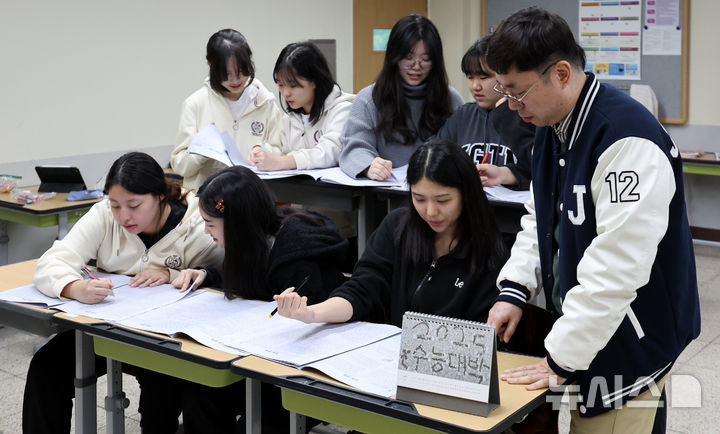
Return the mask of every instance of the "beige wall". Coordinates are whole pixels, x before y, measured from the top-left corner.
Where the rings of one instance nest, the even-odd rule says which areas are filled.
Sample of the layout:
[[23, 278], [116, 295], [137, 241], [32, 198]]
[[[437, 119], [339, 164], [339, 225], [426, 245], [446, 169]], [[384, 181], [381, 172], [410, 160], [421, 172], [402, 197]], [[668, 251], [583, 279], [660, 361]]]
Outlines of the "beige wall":
[[692, 0], [691, 4], [690, 41], [689, 124], [720, 126], [720, 110], [718, 104], [720, 97], [720, 84], [718, 84], [718, 75], [720, 71], [720, 57], [718, 49], [718, 27], [717, 18], [720, 14], [720, 2], [716, 0]]
[[76, 0], [61, 2], [50, 0], [4, 2], [0, 16], [0, 138], [3, 152], [2, 163], [173, 145], [182, 101], [201, 85], [206, 74], [205, 45], [210, 35], [221, 28], [232, 27], [245, 34], [253, 51], [258, 78], [276, 94], [271, 72], [280, 49], [287, 43], [304, 39], [337, 39], [337, 80], [346, 89], [352, 89], [352, 0], [307, 0], [303, 1], [273, 0], [215, 0], [203, 2], [160, 0], [130, 0], [119, 2]]

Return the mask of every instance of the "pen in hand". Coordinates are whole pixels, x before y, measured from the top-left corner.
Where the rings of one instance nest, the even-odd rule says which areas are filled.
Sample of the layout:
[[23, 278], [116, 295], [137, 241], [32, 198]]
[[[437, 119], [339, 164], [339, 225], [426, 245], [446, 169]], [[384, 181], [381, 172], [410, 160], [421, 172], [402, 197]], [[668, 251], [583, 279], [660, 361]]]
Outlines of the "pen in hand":
[[[89, 269], [84, 265], [80, 267], [80, 269], [81, 273], [85, 275], [89, 278], [93, 280], [99, 280], [99, 278]], [[109, 296], [114, 296], [114, 293], [111, 289]]]
[[485, 164], [488, 158], [489, 154], [490, 153], [486, 151], [484, 156], [480, 164]]
[[[300, 284], [295, 287], [295, 292], [299, 294], [299, 290], [306, 284], [310, 276], [308, 274], [301, 282]], [[277, 313], [278, 309], [277, 306], [269, 315], [270, 319], [271, 318]]]

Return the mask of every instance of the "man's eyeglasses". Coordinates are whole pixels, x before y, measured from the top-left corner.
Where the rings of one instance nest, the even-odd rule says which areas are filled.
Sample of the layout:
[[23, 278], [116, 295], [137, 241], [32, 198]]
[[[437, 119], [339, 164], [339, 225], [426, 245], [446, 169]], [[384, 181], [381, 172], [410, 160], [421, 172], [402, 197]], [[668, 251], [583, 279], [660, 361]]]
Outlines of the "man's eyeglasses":
[[419, 60], [411, 59], [402, 59], [399, 63], [400, 67], [404, 70], [410, 70], [415, 67], [416, 64], [419, 64], [421, 71], [429, 71], [432, 67], [432, 60], [425, 60], [417, 59]]
[[494, 91], [507, 99], [512, 100], [516, 103], [522, 106], [525, 105], [523, 101], [533, 88], [541, 81], [543, 77], [555, 64], [559, 62], [559, 60], [552, 63], [545, 68], [540, 74], [538, 78], [522, 95], [516, 96], [509, 93], [507, 91], [500, 83], [496, 82], [493, 88]]

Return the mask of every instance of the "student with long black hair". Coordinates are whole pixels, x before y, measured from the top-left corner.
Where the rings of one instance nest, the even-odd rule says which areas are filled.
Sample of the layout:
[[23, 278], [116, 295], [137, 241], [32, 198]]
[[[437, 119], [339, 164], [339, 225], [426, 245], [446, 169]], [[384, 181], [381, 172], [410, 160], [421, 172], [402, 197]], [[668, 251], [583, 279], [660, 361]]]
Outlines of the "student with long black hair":
[[[166, 180], [161, 166], [149, 155], [133, 151], [117, 158], [107, 174], [105, 188], [108, 198], [96, 204], [73, 227], [65, 238], [56, 242], [39, 258], [32, 281], [40, 291], [49, 296], [73, 299], [90, 304], [100, 302], [112, 293], [112, 283], [107, 279], [82, 279], [79, 268], [94, 258], [98, 267], [108, 272], [133, 275], [129, 285], [150, 288], [170, 281], [180, 275], [179, 269], [187, 267], [216, 267], [221, 264], [223, 252], [203, 234], [203, 222], [198, 212], [198, 199], [191, 193], [182, 191], [178, 185]], [[70, 429], [74, 391], [75, 357], [74, 332], [66, 331], [57, 334], [33, 356], [28, 370], [23, 403], [23, 433], [69, 433]], [[177, 429], [180, 404], [173, 389], [177, 385], [172, 381], [165, 381], [151, 372], [124, 364], [128, 372], [135, 375], [141, 387], [139, 408], [142, 430], [150, 432], [173, 432]], [[95, 367], [98, 375], [103, 375], [106, 365], [104, 357], [96, 356]]]
[[[198, 190], [200, 213], [205, 221], [206, 231], [214, 242], [225, 249], [225, 259], [221, 270], [209, 268], [183, 270], [172, 284], [185, 291], [197, 277], [202, 284], [221, 287], [228, 298], [241, 297], [247, 299], [272, 300], [273, 295], [290, 286], [294, 286], [307, 279], [302, 291], [312, 302], [320, 302], [326, 299], [330, 291], [345, 281], [340, 268], [346, 255], [348, 243], [330, 220], [319, 214], [286, 207], [276, 207], [272, 196], [263, 181], [248, 168], [241, 166], [229, 167], [209, 177]], [[244, 413], [244, 381], [224, 388], [214, 388], [183, 381], [183, 424], [186, 433], [200, 432], [231, 433], [244, 428], [244, 420], [236, 424], [236, 415]], [[279, 389], [273, 386], [262, 389], [263, 413], [263, 432], [280, 432], [289, 430], [289, 414], [281, 408]]]
[[392, 28], [388, 41], [383, 67], [375, 83], [361, 90], [357, 95], [340, 139], [343, 147], [340, 159], [340, 168], [352, 177], [365, 176], [371, 179], [381, 180], [390, 178], [392, 168], [407, 164], [410, 156], [417, 147], [438, 131], [454, 111], [463, 104], [462, 98], [456, 90], [449, 86], [444, 63], [442, 44], [438, 31], [431, 21], [424, 16], [412, 14], [400, 19]]
[[342, 322], [356, 320], [378, 319], [400, 326], [404, 312], [409, 310], [479, 321], [485, 321], [498, 293], [495, 279], [506, 257], [501, 237], [475, 167], [466, 153], [453, 142], [439, 141], [421, 145], [410, 158], [407, 176], [412, 206], [390, 212], [368, 241], [367, 246], [350, 279], [331, 293], [328, 300], [315, 304], [304, 295], [300, 296], [290, 287], [275, 297], [280, 314], [306, 322]]
[[221, 170], [226, 166], [221, 163], [197, 154], [191, 154], [186, 151], [193, 138], [206, 126], [215, 124], [221, 132], [226, 131], [233, 139], [241, 155], [248, 155], [253, 145], [264, 142], [271, 146], [279, 146], [282, 113], [275, 101], [275, 97], [255, 76], [255, 69], [252, 59], [252, 52], [246, 38], [238, 31], [231, 29], [222, 29], [211, 36], [206, 46], [206, 58], [209, 68], [209, 76], [202, 87], [187, 98], [183, 104], [175, 147], [171, 154], [171, 163], [173, 170], [184, 177], [183, 185], [187, 188], [197, 189], [208, 176]]
[[332, 75], [325, 57], [316, 45], [310, 42], [295, 42], [283, 48], [276, 62], [273, 72], [286, 113], [282, 121], [281, 146], [281, 155], [274, 154], [275, 148], [265, 150], [259, 145], [252, 148], [248, 161], [262, 170], [314, 169], [337, 166], [342, 147], [339, 138], [354, 99], [354, 95], [342, 92]]

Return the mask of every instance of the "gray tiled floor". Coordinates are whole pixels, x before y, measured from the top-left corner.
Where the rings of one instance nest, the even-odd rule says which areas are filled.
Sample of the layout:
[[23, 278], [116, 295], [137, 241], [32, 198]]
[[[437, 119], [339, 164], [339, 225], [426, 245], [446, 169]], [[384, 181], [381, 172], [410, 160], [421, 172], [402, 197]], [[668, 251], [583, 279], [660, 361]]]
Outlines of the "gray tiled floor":
[[[720, 247], [698, 245], [695, 247], [702, 314], [702, 332], [699, 338], [690, 344], [675, 365], [672, 375], [687, 375], [696, 380], [701, 388], [702, 404], [699, 408], [682, 408], [670, 407], [668, 411], [668, 432], [672, 434], [679, 433], [694, 433], [717, 432], [720, 425], [720, 414], [716, 411], [720, 400], [720, 331], [720, 256]], [[23, 391], [27, 368], [35, 344], [43, 342], [43, 338], [5, 327], [0, 330], [0, 434], [21, 433], [21, 412]], [[137, 383], [133, 377], [123, 375], [124, 389], [132, 403], [126, 412], [126, 433], [140, 433], [139, 418], [136, 410], [139, 394]], [[106, 385], [104, 377], [98, 380], [98, 431], [104, 431], [105, 417], [102, 405]], [[670, 385], [670, 400], [692, 394], [692, 390], [678, 383]], [[567, 432], [567, 417], [561, 417], [561, 432]]]

